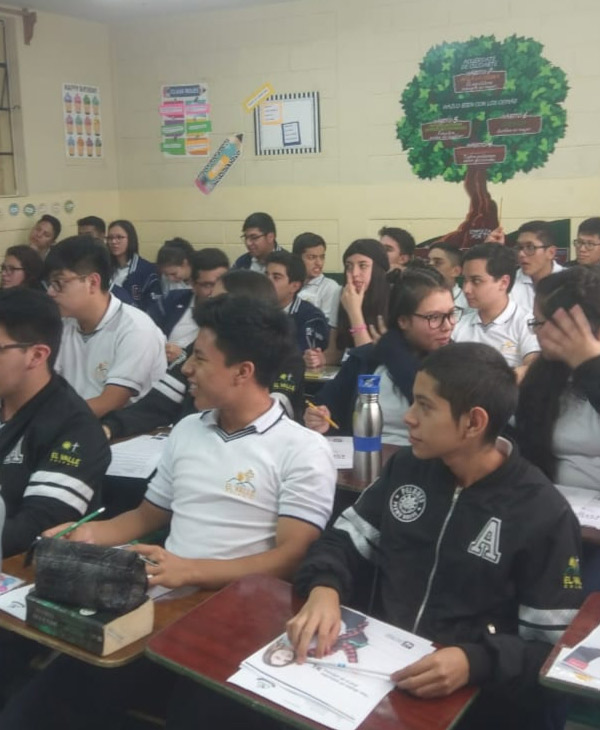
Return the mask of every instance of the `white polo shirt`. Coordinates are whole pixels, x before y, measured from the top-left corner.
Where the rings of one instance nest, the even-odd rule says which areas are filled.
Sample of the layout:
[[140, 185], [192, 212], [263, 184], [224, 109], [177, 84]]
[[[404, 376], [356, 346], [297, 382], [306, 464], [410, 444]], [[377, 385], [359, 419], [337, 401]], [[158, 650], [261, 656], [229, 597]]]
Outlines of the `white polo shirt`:
[[410, 406], [409, 402], [394, 383], [389, 372], [383, 365], [376, 368], [375, 373], [381, 376], [379, 401], [382, 412], [383, 421], [382, 436], [382, 442], [402, 446], [409, 446], [408, 426], [404, 422], [404, 417]]
[[186, 347], [196, 339], [199, 329], [193, 317], [193, 312], [196, 302], [195, 297], [192, 297], [188, 306], [169, 334], [168, 341], [182, 348]]
[[298, 293], [298, 297], [311, 303], [322, 311], [326, 317], [330, 327], [337, 327], [339, 305], [342, 288], [338, 283], [322, 274], [307, 282]]
[[559, 415], [555, 423], [553, 434], [553, 449], [557, 462], [555, 482], [560, 485], [591, 489], [600, 491], [600, 415], [586, 398], [568, 388], [561, 397]]
[[165, 337], [149, 316], [137, 308], [122, 302], [111, 294], [107, 311], [92, 335], [82, 334], [75, 319], [63, 318], [63, 333], [56, 365], [56, 369], [84, 399], [89, 399], [100, 395], [106, 385], [118, 385], [132, 389], [136, 396], [132, 401], [142, 397], [150, 388], [153, 382], [160, 379], [166, 370]]
[[523, 364], [523, 360], [528, 354], [541, 351], [536, 336], [530, 332], [527, 326], [527, 320], [532, 316], [530, 311], [525, 310], [509, 299], [508, 305], [496, 319], [487, 324], [482, 323], [479, 313], [475, 311], [463, 317], [457, 324], [453, 332], [452, 338], [454, 342], [477, 342], [489, 345], [500, 352], [511, 367], [516, 367]]
[[219, 427], [217, 410], [206, 411], [186, 417], [175, 426], [166, 444], [156, 473], [148, 487], [146, 500], [173, 513], [165, 547], [179, 557], [229, 559], [256, 554], [274, 548], [278, 517], [292, 517], [324, 528], [331, 513], [335, 491], [336, 475], [331, 450], [324, 437], [289, 419], [278, 402], [273, 402], [269, 410], [241, 431], [228, 434]]
[[[535, 295], [535, 286], [531, 277], [524, 274], [520, 266], [516, 273], [515, 282], [510, 293], [510, 298], [520, 306], [529, 311], [533, 310], [534, 299]], [[553, 274], [563, 270], [563, 267], [553, 260], [551, 274]]]

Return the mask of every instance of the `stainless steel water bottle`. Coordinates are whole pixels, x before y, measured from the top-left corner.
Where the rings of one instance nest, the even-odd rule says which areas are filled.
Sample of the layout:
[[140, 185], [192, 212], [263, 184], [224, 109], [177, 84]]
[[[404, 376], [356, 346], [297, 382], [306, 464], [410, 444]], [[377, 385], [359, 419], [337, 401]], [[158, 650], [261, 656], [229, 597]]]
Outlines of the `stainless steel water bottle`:
[[353, 436], [354, 454], [353, 467], [356, 478], [362, 481], [370, 482], [380, 475], [381, 467], [381, 438], [383, 422], [382, 413], [379, 401], [380, 375], [358, 375], [358, 395], [353, 416]]

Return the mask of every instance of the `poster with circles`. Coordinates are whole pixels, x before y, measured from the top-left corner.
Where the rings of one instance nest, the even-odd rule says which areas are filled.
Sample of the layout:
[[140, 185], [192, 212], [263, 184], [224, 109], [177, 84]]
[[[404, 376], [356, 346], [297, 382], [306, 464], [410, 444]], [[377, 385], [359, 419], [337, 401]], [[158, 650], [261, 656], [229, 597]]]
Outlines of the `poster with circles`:
[[103, 142], [101, 112], [101, 101], [99, 87], [88, 85], [64, 83], [62, 89], [62, 103], [64, 123], [66, 154], [68, 159], [98, 159], [103, 157]]

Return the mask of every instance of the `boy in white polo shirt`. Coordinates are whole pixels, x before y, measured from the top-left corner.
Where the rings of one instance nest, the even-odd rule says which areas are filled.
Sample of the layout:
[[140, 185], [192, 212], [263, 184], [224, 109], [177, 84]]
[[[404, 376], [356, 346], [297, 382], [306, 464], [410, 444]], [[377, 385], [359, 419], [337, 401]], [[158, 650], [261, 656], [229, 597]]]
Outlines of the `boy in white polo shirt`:
[[[169, 534], [164, 548], [154, 545], [135, 545], [136, 551], [153, 561], [146, 566], [150, 585], [178, 586], [191, 585], [214, 590], [249, 573], [263, 573], [289, 579], [329, 519], [334, 498], [336, 474], [331, 451], [324, 438], [285, 417], [281, 404], [270, 397], [269, 388], [294, 348], [287, 316], [273, 305], [243, 296], [223, 295], [207, 301], [194, 313], [200, 330], [191, 356], [184, 367], [197, 408], [201, 411], [180, 421], [172, 431], [156, 474], [140, 507], [109, 520], [90, 522], [71, 533], [68, 539], [118, 546], [168, 525]], [[0, 714], [0, 727], [6, 730], [55, 727], [77, 730], [82, 727], [118, 727], [125, 709], [155, 695], [168, 696], [171, 678], [157, 666], [143, 659], [109, 672], [62, 655], [11, 700]], [[214, 727], [205, 717], [209, 707], [204, 707], [204, 727]], [[222, 718], [222, 727], [238, 727], [229, 723]]]
[[529, 331], [526, 320], [532, 315], [509, 298], [509, 293], [514, 282], [516, 270], [516, 259], [514, 250], [497, 243], [482, 243], [474, 246], [465, 253], [463, 260], [463, 290], [469, 306], [476, 310], [461, 319], [453, 331], [454, 342], [478, 342], [490, 345], [501, 353], [509, 365], [514, 368], [518, 380], [523, 378], [528, 366], [539, 356], [540, 349], [536, 336]]
[[134, 399], [143, 396], [166, 371], [165, 338], [161, 331], [144, 312], [122, 302], [109, 292], [110, 272], [110, 257], [105, 246], [90, 236], [75, 236], [64, 240], [54, 246], [46, 259], [45, 269], [49, 295], [56, 301], [63, 317], [63, 333], [56, 369], [87, 402], [92, 411], [99, 417], [126, 405]]
[[532, 312], [535, 293], [535, 286], [542, 278], [562, 270], [561, 266], [554, 260], [557, 250], [556, 241], [551, 227], [546, 221], [532, 221], [522, 224], [517, 232], [517, 243], [515, 247], [517, 254], [519, 267], [516, 274], [514, 285], [510, 292], [510, 298], [527, 311]]

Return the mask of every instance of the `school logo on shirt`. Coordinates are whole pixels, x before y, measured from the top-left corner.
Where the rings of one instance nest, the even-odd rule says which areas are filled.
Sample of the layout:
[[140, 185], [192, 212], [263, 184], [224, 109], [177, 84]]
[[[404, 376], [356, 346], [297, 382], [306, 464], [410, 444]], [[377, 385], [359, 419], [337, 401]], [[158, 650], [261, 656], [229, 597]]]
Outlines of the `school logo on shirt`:
[[492, 516], [488, 521], [475, 540], [471, 542], [468, 548], [468, 553], [482, 558], [494, 564], [499, 564], [501, 556], [499, 545], [501, 526], [501, 520]]
[[582, 588], [582, 582], [581, 578], [579, 558], [575, 556], [570, 556], [567, 567], [563, 575], [563, 588], [581, 590]]
[[517, 343], [511, 340], [506, 339], [501, 345], [500, 348], [500, 353], [513, 353], [517, 351]]
[[78, 442], [64, 441], [59, 447], [51, 452], [49, 462], [62, 466], [67, 466], [75, 468], [79, 467], [82, 460], [79, 454], [80, 446]]
[[3, 461], [3, 464], [7, 465], [10, 464], [23, 464], [23, 457], [22, 448], [23, 436], [17, 442], [13, 448], [6, 456]]
[[109, 362], [100, 362], [96, 367], [94, 373], [95, 378], [102, 383], [105, 382], [108, 374], [109, 366]]
[[407, 523], [417, 520], [423, 513], [426, 507], [426, 495], [422, 488], [415, 485], [403, 485], [395, 490], [390, 499], [390, 510], [393, 516], [398, 520], [402, 522]]
[[253, 471], [250, 469], [245, 472], [240, 472], [235, 476], [229, 479], [225, 484], [225, 491], [232, 494], [248, 499], [255, 499], [256, 489], [251, 481], [255, 476]]

